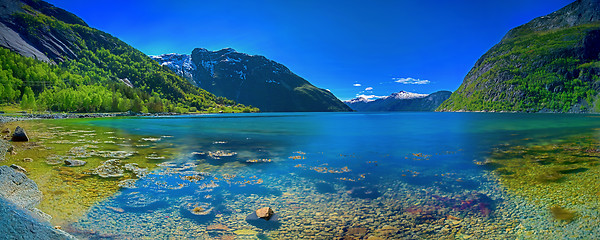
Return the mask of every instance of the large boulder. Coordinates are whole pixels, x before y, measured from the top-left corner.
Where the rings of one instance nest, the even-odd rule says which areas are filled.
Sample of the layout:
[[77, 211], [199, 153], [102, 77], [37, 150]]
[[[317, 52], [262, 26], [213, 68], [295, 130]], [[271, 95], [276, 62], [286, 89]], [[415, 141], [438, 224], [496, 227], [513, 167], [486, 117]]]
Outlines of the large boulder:
[[16, 170], [8, 166], [0, 166], [0, 239], [76, 239], [62, 230], [55, 229], [50, 225], [48, 221], [51, 217], [34, 207], [39, 204], [42, 198], [42, 194], [39, 190], [36, 183], [30, 179], [23, 173]]
[[34, 209], [40, 202], [42, 198], [42, 193], [38, 188], [36, 183], [30, 179], [23, 173], [16, 170], [8, 166], [0, 166], [0, 196], [16, 204], [18, 206], [30, 210]]
[[61, 230], [55, 229], [47, 222], [40, 221], [32, 216], [30, 212], [18, 206], [14, 203], [0, 196], [0, 238], [4, 239], [74, 239], [76, 238]]
[[14, 133], [13, 132], [12, 139], [10, 139], [14, 142], [24, 142], [29, 141], [29, 139], [24, 129], [19, 126], [17, 126]]

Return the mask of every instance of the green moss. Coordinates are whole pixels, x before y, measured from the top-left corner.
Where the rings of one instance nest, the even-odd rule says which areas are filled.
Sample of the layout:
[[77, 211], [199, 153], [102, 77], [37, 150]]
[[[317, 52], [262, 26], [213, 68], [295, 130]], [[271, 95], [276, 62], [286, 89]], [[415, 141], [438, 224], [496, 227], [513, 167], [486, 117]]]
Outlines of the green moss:
[[569, 210], [559, 206], [553, 206], [549, 209], [555, 219], [563, 221], [569, 222], [573, 221], [576, 217], [577, 216], [575, 212]]
[[501, 167], [488, 169], [496, 174], [501, 184], [511, 193], [525, 198], [535, 203], [545, 206], [559, 205], [566, 206], [576, 204], [581, 204], [591, 208], [600, 207], [600, 187], [597, 183], [600, 179], [600, 169], [597, 160], [600, 156], [596, 146], [600, 145], [600, 140], [591, 133], [589, 135], [577, 136], [572, 136], [550, 142], [545, 142], [533, 140], [526, 145], [503, 147], [494, 150], [486, 160], [487, 165], [501, 165]]

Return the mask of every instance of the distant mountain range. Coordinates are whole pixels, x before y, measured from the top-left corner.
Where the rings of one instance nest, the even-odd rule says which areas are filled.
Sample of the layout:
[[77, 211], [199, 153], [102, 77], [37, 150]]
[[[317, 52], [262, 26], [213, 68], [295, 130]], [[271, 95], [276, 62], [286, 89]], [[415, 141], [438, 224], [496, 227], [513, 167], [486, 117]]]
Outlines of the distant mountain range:
[[501, 41], [481, 57], [464, 79], [461, 85], [448, 100], [439, 107], [438, 111], [508, 111], [531, 112], [600, 112], [600, 104], [598, 96], [600, 89], [600, 0], [578, 0], [555, 12], [534, 19], [528, 23], [510, 30]]
[[450, 97], [452, 93], [448, 91], [440, 91], [430, 94], [420, 94], [401, 91], [397, 93], [393, 93], [389, 96], [377, 99], [369, 99], [364, 97], [360, 97], [343, 102], [354, 110], [360, 112], [393, 111], [433, 111], [441, 104]]
[[218, 96], [224, 97], [246, 105], [251, 105], [267, 112], [300, 112], [351, 111], [351, 109], [334, 96], [331, 92], [316, 87], [281, 64], [261, 56], [250, 55], [238, 52], [233, 49], [228, 48], [217, 51], [211, 51], [201, 48], [195, 48], [190, 55], [180, 54], [165, 54], [151, 57], [162, 65], [168, 67], [179, 75], [187, 79], [193, 84]]

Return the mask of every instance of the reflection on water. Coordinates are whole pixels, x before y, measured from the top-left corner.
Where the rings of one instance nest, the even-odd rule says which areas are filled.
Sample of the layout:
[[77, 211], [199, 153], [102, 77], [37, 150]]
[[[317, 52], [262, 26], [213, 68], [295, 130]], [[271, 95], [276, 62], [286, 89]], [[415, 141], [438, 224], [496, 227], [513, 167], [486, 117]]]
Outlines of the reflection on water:
[[[583, 115], [501, 114], [469, 113], [309, 113], [305, 114], [254, 114], [105, 119], [30, 122], [36, 146], [18, 146], [18, 154], [10, 157], [11, 163], [27, 155], [36, 154], [32, 163], [23, 163], [44, 193], [45, 199], [40, 208], [55, 217], [55, 223], [82, 238], [178, 238], [257, 239], [280, 238], [413, 239], [417, 238], [486, 239], [562, 237], [587, 239], [600, 233], [598, 226], [598, 140], [594, 128], [600, 119]], [[270, 206], [276, 213], [268, 220], [258, 217], [255, 210]], [[86, 164], [79, 167], [65, 166], [64, 161], [84, 160]]]

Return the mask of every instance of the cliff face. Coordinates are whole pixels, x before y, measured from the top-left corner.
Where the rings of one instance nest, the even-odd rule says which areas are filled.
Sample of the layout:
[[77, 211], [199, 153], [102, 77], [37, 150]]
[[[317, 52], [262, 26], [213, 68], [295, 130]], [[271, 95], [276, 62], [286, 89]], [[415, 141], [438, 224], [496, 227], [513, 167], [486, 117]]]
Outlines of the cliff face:
[[600, 71], [600, 3], [595, 0], [581, 0], [573, 3], [551, 14], [537, 18], [508, 32], [501, 42], [496, 45], [480, 58], [451, 97], [438, 108], [439, 111], [511, 111], [534, 112], [586, 112], [597, 111], [596, 104], [597, 94], [600, 89], [599, 75]]
[[261, 56], [256, 56], [238, 52], [230, 48], [214, 51], [210, 51], [201, 48], [193, 49], [192, 55], [168, 54], [152, 57], [158, 62], [176, 72], [194, 84], [218, 96], [224, 97], [246, 105], [251, 105], [267, 112], [301, 112], [352, 111], [344, 104], [330, 92], [316, 87], [306, 80], [290, 71], [286, 66]]

